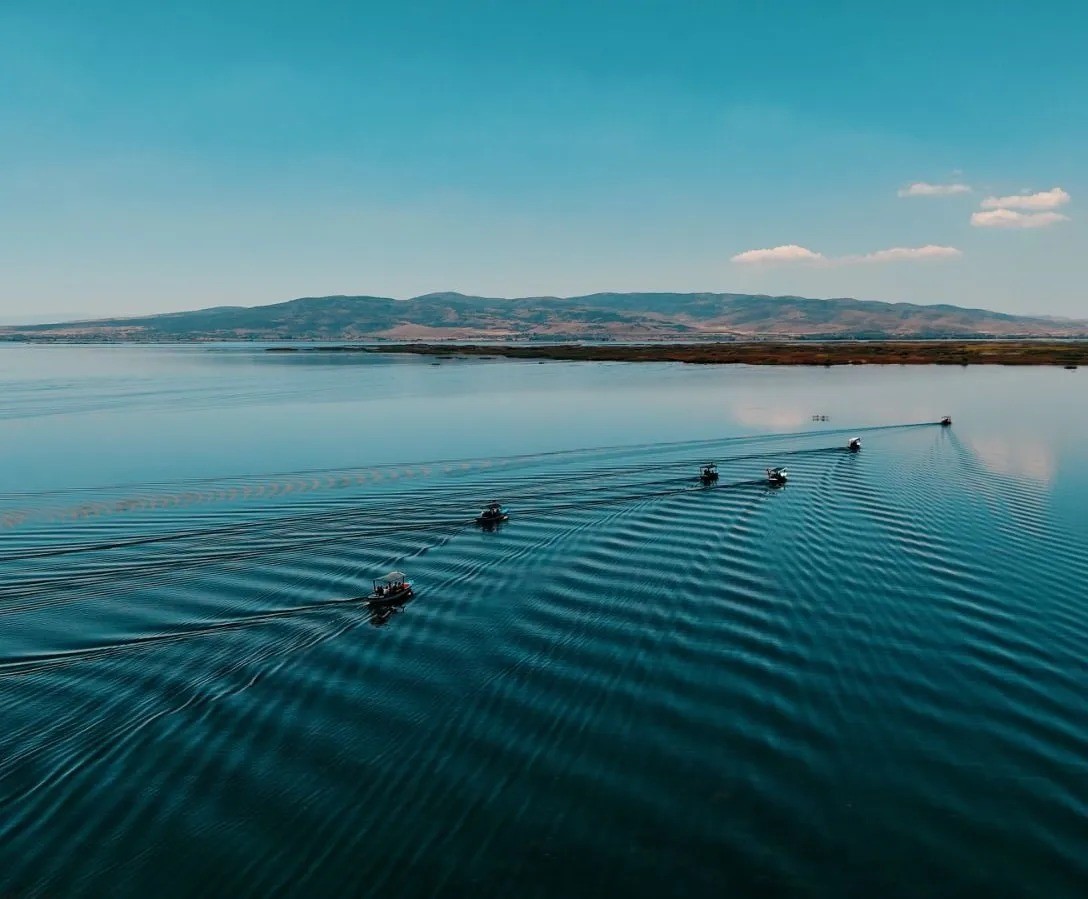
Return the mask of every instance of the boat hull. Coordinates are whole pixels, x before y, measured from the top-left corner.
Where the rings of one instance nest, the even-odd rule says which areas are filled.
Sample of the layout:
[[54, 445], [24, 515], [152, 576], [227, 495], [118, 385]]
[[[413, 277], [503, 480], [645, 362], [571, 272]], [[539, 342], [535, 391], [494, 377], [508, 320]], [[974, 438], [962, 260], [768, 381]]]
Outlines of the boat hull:
[[405, 602], [413, 597], [413, 591], [411, 586], [408, 586], [402, 590], [391, 592], [387, 592], [381, 595], [372, 592], [366, 599], [366, 603], [373, 606], [388, 605], [394, 605]]

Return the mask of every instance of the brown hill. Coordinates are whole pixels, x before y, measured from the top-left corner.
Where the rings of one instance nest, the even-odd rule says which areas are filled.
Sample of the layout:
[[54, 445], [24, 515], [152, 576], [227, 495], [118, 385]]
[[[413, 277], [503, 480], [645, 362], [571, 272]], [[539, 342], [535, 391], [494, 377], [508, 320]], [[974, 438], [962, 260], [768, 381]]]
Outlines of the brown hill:
[[748, 339], [770, 337], [819, 338], [1088, 337], [1088, 322], [1013, 315], [949, 305], [922, 305], [871, 301], [711, 293], [607, 293], [567, 298], [545, 297], [506, 299], [436, 293], [405, 300], [365, 296], [341, 296], [304, 298], [258, 307], [219, 307], [189, 312], [81, 322], [0, 328], [0, 339], [142, 341], [182, 340], [293, 339], [338, 340], [365, 339], [638, 340]]

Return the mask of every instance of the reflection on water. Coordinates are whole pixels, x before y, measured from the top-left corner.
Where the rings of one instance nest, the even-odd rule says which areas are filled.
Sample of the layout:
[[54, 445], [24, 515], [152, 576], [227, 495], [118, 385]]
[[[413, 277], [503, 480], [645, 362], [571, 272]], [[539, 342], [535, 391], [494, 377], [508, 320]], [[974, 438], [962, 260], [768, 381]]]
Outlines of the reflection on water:
[[813, 416], [795, 407], [781, 406], [757, 407], [739, 403], [733, 405], [730, 410], [732, 418], [737, 424], [757, 430], [785, 431], [800, 430], [811, 420]]
[[368, 620], [371, 626], [376, 627], [384, 627], [396, 615], [404, 611], [407, 606], [413, 599], [411, 598], [403, 602], [395, 604], [386, 603], [378, 605], [371, 605], [368, 609]]
[[[2, 895], [375, 895], [436, 896], [1011, 895], [1080, 896], [1086, 877], [1088, 631], [1085, 425], [1069, 373], [1002, 369], [755, 369], [672, 365], [553, 365], [265, 354], [254, 348], [4, 348], [0, 349], [7, 461], [0, 472], [0, 887]], [[362, 602], [372, 578], [394, 568], [410, 574], [419, 593], [410, 603], [380, 609]], [[476, 526], [480, 507], [497, 495], [512, 515], [497, 529]], [[772, 489], [764, 471], [785, 465], [789, 486]], [[708, 486], [698, 476], [708, 459], [717, 462], [720, 480]]]
[[1057, 464], [1053, 449], [1040, 439], [1024, 435], [1006, 436], [983, 436], [970, 438], [970, 443], [982, 463], [995, 473], [1030, 479], [1039, 482], [1040, 486], [1050, 487], [1056, 474]]

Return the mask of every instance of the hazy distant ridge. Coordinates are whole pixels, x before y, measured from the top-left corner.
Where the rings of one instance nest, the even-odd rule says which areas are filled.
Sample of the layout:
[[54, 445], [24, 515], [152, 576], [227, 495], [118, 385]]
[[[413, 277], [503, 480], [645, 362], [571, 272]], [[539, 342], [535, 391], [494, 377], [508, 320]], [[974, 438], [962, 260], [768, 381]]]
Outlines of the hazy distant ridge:
[[129, 340], [290, 339], [344, 340], [368, 338], [413, 339], [662, 339], [800, 337], [1088, 336], [1088, 322], [1013, 315], [949, 305], [922, 305], [868, 301], [846, 298], [824, 299], [719, 293], [604, 293], [575, 297], [489, 298], [439, 292], [405, 300], [367, 296], [311, 297], [257, 307], [226, 306], [186, 312], [70, 323], [0, 328], [0, 338]]

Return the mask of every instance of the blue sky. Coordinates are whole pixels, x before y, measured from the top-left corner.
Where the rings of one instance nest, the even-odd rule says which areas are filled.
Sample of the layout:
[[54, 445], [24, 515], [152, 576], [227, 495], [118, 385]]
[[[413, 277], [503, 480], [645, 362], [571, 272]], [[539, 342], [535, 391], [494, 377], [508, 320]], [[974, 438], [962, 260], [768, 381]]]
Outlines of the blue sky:
[[337, 293], [409, 296], [439, 289], [493, 295], [574, 294], [605, 290], [710, 290], [956, 303], [1012, 311], [1088, 317], [1088, 53], [1088, 5], [1081, 2], [868, 2], [624, 0], [375, 3], [371, 2], [68, 2], [8, 0], [0, 13], [0, 319], [159, 311]]

